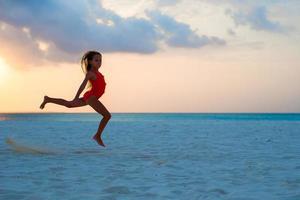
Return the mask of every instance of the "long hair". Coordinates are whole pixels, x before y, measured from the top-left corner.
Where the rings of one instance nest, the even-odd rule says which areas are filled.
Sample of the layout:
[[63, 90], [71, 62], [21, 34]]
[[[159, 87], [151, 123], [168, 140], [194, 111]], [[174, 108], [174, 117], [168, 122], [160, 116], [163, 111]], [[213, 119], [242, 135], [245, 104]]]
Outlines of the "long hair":
[[[100, 53], [96, 51], [89, 51], [87, 52], [82, 56], [81, 63], [81, 67], [85, 75], [88, 71], [90, 71], [92, 67], [92, 65], [88, 62], [92, 60], [95, 55], [100, 55], [101, 59], [102, 57], [101, 53]], [[90, 88], [91, 87], [91, 83], [92, 82], [88, 81], [88, 87], [86, 88]]]

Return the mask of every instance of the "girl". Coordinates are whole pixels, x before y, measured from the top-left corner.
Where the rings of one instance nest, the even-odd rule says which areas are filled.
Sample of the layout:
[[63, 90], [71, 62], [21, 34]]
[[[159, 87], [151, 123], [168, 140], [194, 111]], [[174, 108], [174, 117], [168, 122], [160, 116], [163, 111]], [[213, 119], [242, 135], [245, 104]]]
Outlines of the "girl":
[[[101, 138], [101, 135], [106, 125], [110, 119], [112, 114], [108, 111], [105, 107], [98, 99], [103, 95], [105, 91], [106, 83], [102, 74], [98, 70], [102, 63], [102, 56], [99, 52], [95, 51], [87, 51], [83, 56], [81, 60], [81, 66], [85, 74], [85, 78], [79, 88], [77, 93], [75, 97], [72, 101], [68, 101], [63, 99], [57, 98], [52, 98], [44, 95], [44, 99], [40, 107], [42, 110], [47, 103], [52, 103], [64, 106], [70, 108], [79, 107], [84, 106], [88, 104], [98, 113], [103, 116], [102, 120], [101, 120], [97, 131], [93, 138], [98, 144], [104, 147], [105, 146]], [[91, 83], [92, 88], [83, 95], [80, 99], [79, 96], [84, 89], [88, 81]]]

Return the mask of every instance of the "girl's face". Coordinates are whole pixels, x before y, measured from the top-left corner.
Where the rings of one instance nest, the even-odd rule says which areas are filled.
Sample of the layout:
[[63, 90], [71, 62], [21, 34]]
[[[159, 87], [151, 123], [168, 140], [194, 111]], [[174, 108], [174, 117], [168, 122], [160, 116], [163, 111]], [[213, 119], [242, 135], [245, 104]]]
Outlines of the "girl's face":
[[90, 61], [90, 65], [91, 64], [93, 68], [98, 69], [100, 68], [102, 62], [101, 57], [101, 56], [97, 54], [95, 55], [94, 55], [92, 60]]

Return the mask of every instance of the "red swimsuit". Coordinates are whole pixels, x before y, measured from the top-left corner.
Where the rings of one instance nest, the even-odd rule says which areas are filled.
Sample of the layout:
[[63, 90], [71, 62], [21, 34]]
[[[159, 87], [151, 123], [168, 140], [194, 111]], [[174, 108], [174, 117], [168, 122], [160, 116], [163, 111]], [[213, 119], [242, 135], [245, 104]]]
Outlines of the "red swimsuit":
[[92, 85], [92, 89], [84, 93], [83, 97], [84, 101], [88, 101], [86, 100], [91, 96], [96, 96], [98, 100], [104, 93], [105, 91], [106, 83], [104, 79], [104, 77], [99, 71], [95, 71], [96, 75], [97, 78], [94, 80], [90, 79], [90, 81]]

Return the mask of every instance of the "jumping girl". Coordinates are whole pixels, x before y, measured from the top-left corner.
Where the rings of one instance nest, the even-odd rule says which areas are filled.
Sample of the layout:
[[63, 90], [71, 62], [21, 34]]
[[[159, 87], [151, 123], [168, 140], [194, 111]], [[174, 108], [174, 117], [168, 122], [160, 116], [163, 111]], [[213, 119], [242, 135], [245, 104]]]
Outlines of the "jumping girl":
[[[104, 147], [105, 146], [101, 138], [101, 135], [104, 129], [111, 117], [110, 113], [105, 107], [98, 99], [103, 95], [105, 91], [106, 83], [102, 74], [98, 70], [102, 63], [102, 56], [99, 52], [95, 51], [87, 51], [83, 56], [81, 60], [81, 66], [85, 74], [85, 78], [79, 88], [77, 93], [75, 97], [72, 101], [68, 101], [60, 98], [52, 98], [44, 95], [44, 99], [40, 107], [42, 110], [47, 103], [52, 103], [64, 106], [68, 108], [80, 107], [82, 106], [89, 105], [98, 113], [103, 116], [102, 120], [101, 120], [97, 131], [93, 138], [100, 145]], [[88, 82], [90, 83], [92, 88], [88, 91], [84, 93], [83, 97], [79, 98], [80, 95], [83, 90]]]

